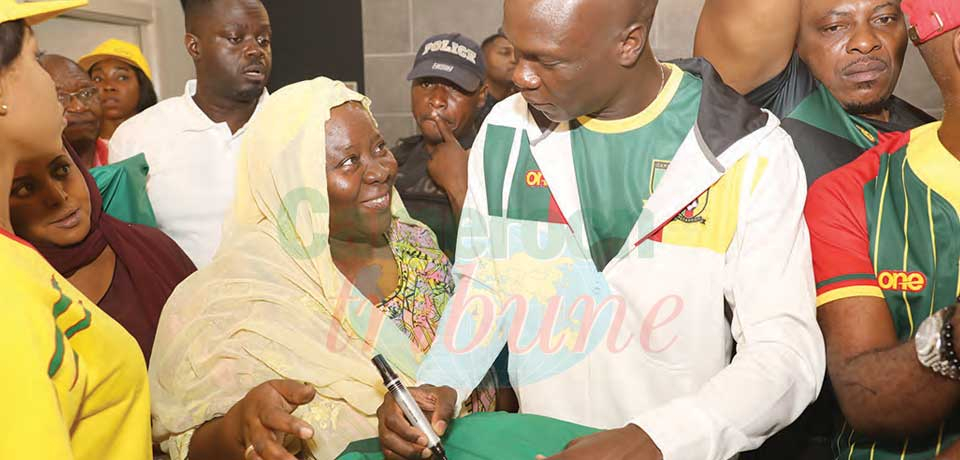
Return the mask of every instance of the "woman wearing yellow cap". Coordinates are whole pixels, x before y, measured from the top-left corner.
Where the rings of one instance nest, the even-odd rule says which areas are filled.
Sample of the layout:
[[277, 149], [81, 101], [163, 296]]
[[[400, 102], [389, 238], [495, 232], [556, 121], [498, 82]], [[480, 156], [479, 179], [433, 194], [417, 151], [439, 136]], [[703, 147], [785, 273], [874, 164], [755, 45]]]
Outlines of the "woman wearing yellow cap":
[[[13, 235], [10, 214], [10, 193], [0, 193], [0, 291], [3, 303], [0, 310], [0, 404], [4, 413], [0, 420], [0, 459], [50, 459], [105, 460], [147, 459], [151, 458], [149, 390], [144, 361], [136, 341], [118, 324], [60, 275], [31, 245]], [[66, 124], [52, 79], [36, 60], [38, 46], [30, 25], [85, 4], [87, 0], [42, 1], [19, 3], [15, 0], [0, 0], [0, 189], [11, 190], [16, 182], [25, 182], [19, 165], [65, 149], [60, 136]], [[64, 216], [51, 224], [67, 228], [75, 222], [75, 211], [64, 209]]]
[[103, 111], [100, 138], [109, 140], [119, 125], [128, 119], [157, 103], [157, 96], [153, 86], [151, 70], [142, 52], [136, 45], [117, 39], [110, 39], [100, 44], [89, 54], [79, 59], [79, 63], [89, 74], [100, 90], [100, 98]]

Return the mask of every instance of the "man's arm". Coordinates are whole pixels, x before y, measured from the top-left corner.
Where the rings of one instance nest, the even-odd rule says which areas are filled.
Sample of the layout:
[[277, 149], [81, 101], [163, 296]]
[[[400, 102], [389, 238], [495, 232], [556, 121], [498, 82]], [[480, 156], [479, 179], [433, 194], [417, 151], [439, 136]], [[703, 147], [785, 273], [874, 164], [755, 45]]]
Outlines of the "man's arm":
[[870, 252], [870, 240], [862, 185], [871, 170], [861, 167], [861, 163], [872, 160], [878, 154], [868, 152], [855, 163], [824, 177], [811, 188], [805, 211], [810, 228], [815, 273], [818, 284], [818, 319], [826, 341], [828, 372], [842, 411], [854, 430], [873, 437], [902, 436], [933, 430], [952, 410], [960, 399], [960, 384], [938, 376], [919, 363], [913, 340], [901, 342], [895, 330], [891, 313], [877, 282]]
[[694, 55], [704, 57], [712, 63], [726, 83], [742, 94], [746, 94], [779, 74], [786, 67], [792, 56], [800, 23], [800, 0], [705, 0], [695, 38]]
[[[892, 317], [885, 300], [874, 297], [852, 297], [829, 302], [818, 309], [818, 318], [826, 340], [828, 372], [842, 411], [854, 430], [875, 437], [899, 437], [930, 432], [952, 413], [960, 399], [960, 383], [938, 375], [919, 363], [913, 339], [901, 343], [894, 329]], [[953, 325], [960, 328], [960, 316], [954, 316]]]
[[799, 159], [786, 133], [779, 130], [758, 148], [766, 157], [752, 157], [739, 186], [751, 196], [740, 202], [737, 233], [726, 255], [725, 296], [733, 308], [731, 332], [737, 343], [737, 353], [732, 363], [715, 375], [696, 393], [676, 399], [631, 421], [645, 430], [662, 452], [665, 459], [718, 460], [730, 458], [739, 452], [759, 447], [765, 440], [794, 421], [816, 397], [822, 384], [825, 364], [823, 342], [815, 317], [815, 294], [808, 232], [803, 217], [803, 205], [806, 195], [806, 182]]

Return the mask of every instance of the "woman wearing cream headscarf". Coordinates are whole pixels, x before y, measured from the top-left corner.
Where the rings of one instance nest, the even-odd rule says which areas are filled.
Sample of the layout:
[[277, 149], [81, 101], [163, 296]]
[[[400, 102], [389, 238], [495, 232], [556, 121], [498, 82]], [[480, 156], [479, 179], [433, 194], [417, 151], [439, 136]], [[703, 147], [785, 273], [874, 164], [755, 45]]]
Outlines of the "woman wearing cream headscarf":
[[[150, 366], [155, 436], [175, 460], [217, 458], [294, 458], [285, 451], [302, 451], [309, 458], [332, 459], [351, 441], [377, 436], [376, 411], [386, 392], [370, 358], [381, 352], [409, 384], [433, 338], [442, 308], [453, 291], [449, 264], [428, 229], [408, 216], [393, 187], [397, 167], [368, 110], [369, 101], [338, 82], [321, 78], [288, 86], [271, 97], [253, 123], [242, 148], [236, 202], [224, 228], [225, 238], [212, 264], [186, 280], [170, 297], [162, 316]], [[492, 390], [474, 396], [473, 409], [492, 407]], [[281, 434], [282, 449], [270, 431]]]

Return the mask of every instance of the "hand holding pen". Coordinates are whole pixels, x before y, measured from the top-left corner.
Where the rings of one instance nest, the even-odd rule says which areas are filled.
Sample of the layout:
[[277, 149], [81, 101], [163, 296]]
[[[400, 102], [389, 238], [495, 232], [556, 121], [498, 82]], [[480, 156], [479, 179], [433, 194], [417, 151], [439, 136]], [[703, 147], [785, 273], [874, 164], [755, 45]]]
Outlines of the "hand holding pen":
[[410, 460], [434, 458], [437, 449], [431, 450], [431, 435], [443, 436], [454, 416], [457, 393], [451, 388], [426, 385], [406, 389], [422, 411], [434, 433], [428, 434], [412, 425], [394, 395], [388, 392], [383, 403], [377, 411], [378, 421], [378, 434], [383, 455], [386, 460]]

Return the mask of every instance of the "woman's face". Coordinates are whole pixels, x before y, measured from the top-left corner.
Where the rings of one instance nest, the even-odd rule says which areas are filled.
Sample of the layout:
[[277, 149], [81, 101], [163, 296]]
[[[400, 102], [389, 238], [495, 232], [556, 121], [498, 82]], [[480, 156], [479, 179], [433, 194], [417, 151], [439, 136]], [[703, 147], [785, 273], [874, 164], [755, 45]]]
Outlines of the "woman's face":
[[63, 152], [62, 133], [66, 125], [63, 106], [58, 101], [56, 87], [51, 77], [40, 65], [37, 58], [37, 42], [32, 32], [28, 29], [25, 34], [23, 47], [20, 54], [7, 69], [0, 73], [0, 104], [7, 106], [6, 115], [0, 116], [0, 139], [13, 150], [19, 152], [21, 156], [18, 161], [30, 160], [49, 155], [49, 152]]
[[115, 59], [108, 59], [98, 63], [91, 68], [90, 76], [99, 89], [102, 109], [104, 118], [114, 120], [125, 120], [135, 115], [140, 95], [140, 85], [133, 67], [125, 62]]
[[389, 229], [392, 221], [391, 206], [393, 188], [397, 173], [397, 162], [375, 125], [371, 116], [360, 103], [350, 102], [333, 109], [325, 127], [326, 139], [326, 169], [330, 207], [330, 237], [338, 240], [360, 242], [373, 242], [383, 237]]
[[89, 233], [91, 226], [91, 207], [87, 185], [81, 173], [66, 152], [20, 162], [15, 168], [13, 185], [10, 194], [10, 209], [13, 228], [17, 235], [34, 244], [46, 243], [61, 246], [70, 246], [81, 242]]

